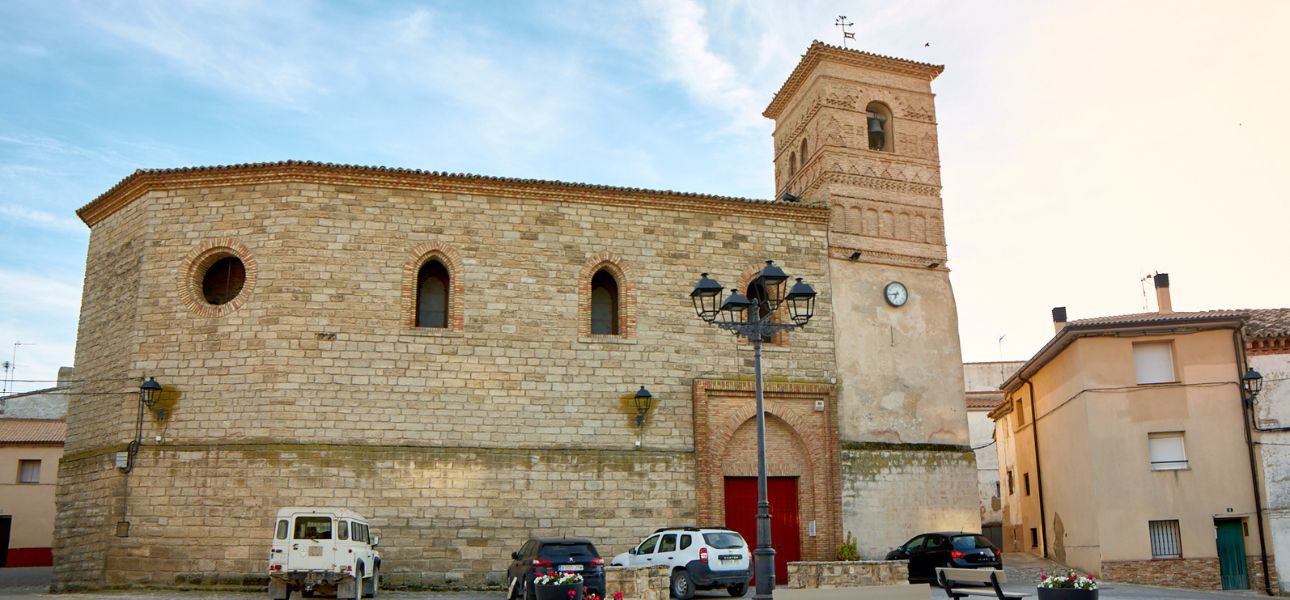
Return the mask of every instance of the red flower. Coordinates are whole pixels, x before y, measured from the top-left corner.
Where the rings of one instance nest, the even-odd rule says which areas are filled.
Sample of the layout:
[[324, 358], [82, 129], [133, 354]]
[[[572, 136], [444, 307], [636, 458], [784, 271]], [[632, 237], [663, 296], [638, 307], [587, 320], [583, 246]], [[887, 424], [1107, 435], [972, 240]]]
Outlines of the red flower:
[[619, 591], [614, 593], [614, 600], [623, 600], [623, 595], [621, 591]]
[[568, 591], [568, 596], [573, 599], [576, 595], [576, 590], [571, 589], [569, 590]]

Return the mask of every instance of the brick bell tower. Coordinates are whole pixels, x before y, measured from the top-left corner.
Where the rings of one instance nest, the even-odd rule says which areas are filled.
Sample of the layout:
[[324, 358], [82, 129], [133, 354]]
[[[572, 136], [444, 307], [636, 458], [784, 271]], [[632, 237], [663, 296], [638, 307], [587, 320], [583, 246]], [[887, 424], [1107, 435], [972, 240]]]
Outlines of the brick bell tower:
[[975, 530], [980, 527], [976, 495], [975, 460], [969, 448], [956, 309], [947, 269], [934, 98], [930, 84], [944, 67], [831, 46], [814, 41], [763, 115], [776, 121], [774, 133], [776, 198], [830, 208], [829, 257], [838, 377], [838, 418], [841, 453], [841, 499], [844, 529], [856, 534], [863, 558], [881, 558], [887, 549], [920, 532], [949, 529]]

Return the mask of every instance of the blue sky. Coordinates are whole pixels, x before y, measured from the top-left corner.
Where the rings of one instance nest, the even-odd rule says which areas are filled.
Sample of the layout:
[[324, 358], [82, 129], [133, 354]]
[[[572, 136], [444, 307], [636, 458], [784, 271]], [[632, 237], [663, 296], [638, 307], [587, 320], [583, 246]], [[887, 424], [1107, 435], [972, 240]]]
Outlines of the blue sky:
[[[1065, 303], [1073, 318], [1143, 310], [1140, 276], [1158, 270], [1172, 273], [1176, 309], [1285, 306], [1290, 285], [1278, 278], [1283, 224], [1290, 220], [1283, 181], [1290, 128], [1284, 60], [1290, 48], [1281, 30], [1290, 19], [1290, 2], [1233, 2], [1217, 20], [1208, 2], [760, 2], [659, 0], [643, 2], [3, 2], [0, 7], [0, 357], [7, 361], [19, 341], [16, 380], [46, 380], [72, 360], [88, 231], [73, 212], [135, 169], [297, 159], [587, 182], [755, 197], [772, 196], [770, 122], [759, 115], [813, 38], [838, 44], [837, 14], [849, 15], [858, 35], [853, 47], [948, 66], [936, 83], [947, 229], [965, 360], [1027, 357], [1051, 335], [1047, 309]], [[46, 387], [43, 381], [19, 381], [13, 389]]]

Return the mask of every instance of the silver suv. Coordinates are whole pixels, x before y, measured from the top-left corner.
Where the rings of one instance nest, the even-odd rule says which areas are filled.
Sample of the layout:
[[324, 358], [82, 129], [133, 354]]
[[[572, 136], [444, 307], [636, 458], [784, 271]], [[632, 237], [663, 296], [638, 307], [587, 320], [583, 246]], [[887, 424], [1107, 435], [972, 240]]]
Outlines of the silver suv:
[[751, 573], [751, 554], [747, 544], [738, 532], [724, 528], [672, 527], [659, 529], [633, 549], [613, 557], [612, 565], [630, 567], [667, 565], [671, 572], [671, 595], [681, 600], [690, 600], [696, 590], [706, 590], [724, 587], [732, 597], [740, 597], [746, 594]]

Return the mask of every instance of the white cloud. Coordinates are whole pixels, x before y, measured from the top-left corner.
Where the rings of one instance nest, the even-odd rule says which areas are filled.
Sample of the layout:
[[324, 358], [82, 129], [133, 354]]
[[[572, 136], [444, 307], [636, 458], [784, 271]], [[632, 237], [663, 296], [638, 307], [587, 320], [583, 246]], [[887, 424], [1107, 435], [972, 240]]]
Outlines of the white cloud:
[[82, 222], [75, 218], [58, 215], [17, 205], [0, 204], [0, 219], [13, 220], [25, 226], [69, 232], [86, 233], [88, 230]]

